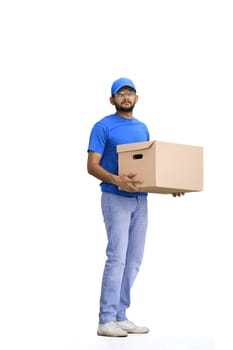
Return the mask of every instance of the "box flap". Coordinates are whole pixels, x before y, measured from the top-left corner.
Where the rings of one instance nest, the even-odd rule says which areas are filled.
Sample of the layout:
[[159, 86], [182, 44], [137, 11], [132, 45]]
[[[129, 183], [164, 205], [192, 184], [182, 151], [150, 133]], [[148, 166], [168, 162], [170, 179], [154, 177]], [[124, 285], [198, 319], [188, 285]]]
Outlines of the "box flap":
[[124, 152], [132, 151], [136, 151], [145, 149], [149, 149], [155, 142], [156, 141], [144, 141], [146, 142], [141, 142], [125, 144], [117, 145], [117, 153]]

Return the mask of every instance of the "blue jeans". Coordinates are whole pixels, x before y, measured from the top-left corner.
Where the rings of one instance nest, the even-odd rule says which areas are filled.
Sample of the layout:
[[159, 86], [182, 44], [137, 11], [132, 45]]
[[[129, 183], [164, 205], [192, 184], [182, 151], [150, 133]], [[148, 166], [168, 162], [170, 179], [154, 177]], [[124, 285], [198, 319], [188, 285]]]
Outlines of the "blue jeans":
[[137, 275], [142, 261], [148, 222], [147, 196], [125, 197], [103, 192], [101, 200], [102, 211], [106, 229], [108, 241], [106, 252], [107, 258], [104, 269], [102, 282], [100, 302], [99, 322], [102, 323], [113, 321], [118, 321], [127, 320], [126, 311], [130, 304], [130, 291]]

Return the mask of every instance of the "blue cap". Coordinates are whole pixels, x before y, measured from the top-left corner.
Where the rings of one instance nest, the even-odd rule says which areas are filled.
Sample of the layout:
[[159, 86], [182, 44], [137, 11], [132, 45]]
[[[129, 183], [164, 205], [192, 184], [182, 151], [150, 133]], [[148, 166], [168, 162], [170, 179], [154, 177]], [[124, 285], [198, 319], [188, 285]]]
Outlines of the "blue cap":
[[133, 89], [136, 93], [136, 88], [132, 80], [131, 80], [127, 78], [122, 77], [113, 82], [111, 89], [111, 95], [113, 95], [118, 92], [121, 88], [125, 87], [129, 87]]

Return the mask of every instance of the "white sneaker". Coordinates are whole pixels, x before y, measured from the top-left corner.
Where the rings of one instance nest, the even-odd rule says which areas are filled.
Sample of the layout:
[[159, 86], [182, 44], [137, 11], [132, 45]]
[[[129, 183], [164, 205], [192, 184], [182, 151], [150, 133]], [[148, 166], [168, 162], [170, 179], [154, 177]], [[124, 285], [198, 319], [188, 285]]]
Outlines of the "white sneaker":
[[118, 326], [117, 322], [113, 322], [113, 321], [111, 322], [103, 323], [99, 323], [97, 331], [97, 335], [103, 336], [114, 337], [126, 337], [128, 336], [128, 332], [124, 330], [120, 327]]
[[132, 322], [128, 320], [123, 320], [125, 321], [118, 321], [117, 324], [120, 327], [125, 331], [130, 334], [144, 334], [149, 332], [149, 328], [145, 327], [138, 326], [136, 325]]

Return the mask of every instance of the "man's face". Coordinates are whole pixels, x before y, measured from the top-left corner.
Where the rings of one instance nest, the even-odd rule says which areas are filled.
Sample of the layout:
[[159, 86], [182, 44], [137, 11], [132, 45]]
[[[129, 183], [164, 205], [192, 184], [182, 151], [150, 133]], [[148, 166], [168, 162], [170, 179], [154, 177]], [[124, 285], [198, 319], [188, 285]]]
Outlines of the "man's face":
[[132, 112], [137, 101], [137, 97], [136, 92], [132, 89], [128, 87], [124, 87], [118, 91], [113, 97], [114, 104], [117, 110], [117, 111], [126, 112]]

